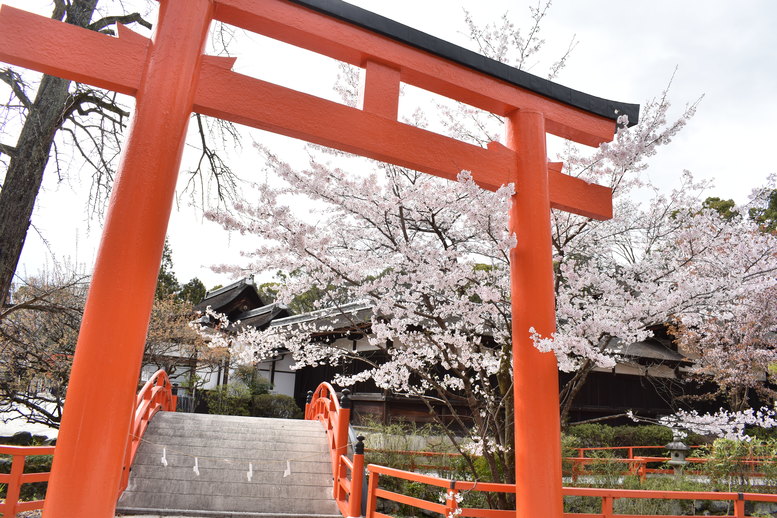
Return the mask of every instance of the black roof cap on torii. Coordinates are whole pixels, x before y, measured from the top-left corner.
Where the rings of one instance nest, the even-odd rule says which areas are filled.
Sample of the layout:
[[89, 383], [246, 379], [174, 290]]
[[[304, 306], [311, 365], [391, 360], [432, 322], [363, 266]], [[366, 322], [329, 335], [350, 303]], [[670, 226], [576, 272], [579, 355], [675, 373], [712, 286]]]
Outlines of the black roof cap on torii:
[[621, 115], [627, 115], [629, 127], [638, 123], [639, 105], [608, 100], [578, 91], [505, 64], [364, 9], [340, 0], [288, 0], [294, 3], [317, 11], [436, 55], [479, 72], [507, 82], [545, 97], [608, 119], [615, 120]]

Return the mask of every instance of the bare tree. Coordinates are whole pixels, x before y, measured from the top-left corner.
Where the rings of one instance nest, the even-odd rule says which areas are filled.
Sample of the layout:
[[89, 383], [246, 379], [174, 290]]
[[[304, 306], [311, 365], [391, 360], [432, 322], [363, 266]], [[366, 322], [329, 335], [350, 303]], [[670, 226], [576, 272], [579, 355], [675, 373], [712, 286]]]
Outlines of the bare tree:
[[[19, 123], [21, 127], [15, 144], [0, 141], [0, 162], [5, 171], [0, 190], [0, 306], [5, 305], [31, 221], [34, 206], [46, 169], [53, 169], [61, 180], [66, 174], [73, 155], [81, 159], [92, 173], [89, 196], [90, 208], [99, 212], [104, 208], [113, 180], [122, 132], [130, 114], [129, 109], [118, 102], [116, 94], [44, 74], [36, 89], [30, 86], [23, 75], [11, 68], [2, 68], [0, 78], [10, 89], [10, 98], [0, 106], [0, 128], [5, 139], [9, 127]], [[219, 199], [228, 199], [234, 191], [235, 179], [232, 172], [211, 143], [210, 135], [216, 135], [216, 142], [234, 142], [237, 138], [235, 127], [225, 123], [208, 121], [196, 114], [201, 158], [191, 173], [190, 188], [201, 186], [204, 190], [214, 184]], [[140, 25], [150, 30], [151, 25], [140, 12], [103, 16], [98, 9], [98, 0], [54, 0], [53, 19], [102, 33], [113, 34], [116, 23]], [[124, 11], [124, 2], [105, 0], [101, 4]], [[197, 179], [204, 173], [209, 174], [209, 180]], [[222, 31], [216, 36], [225, 42]]]
[[57, 270], [31, 280], [16, 291], [15, 295], [21, 302], [4, 309], [0, 314], [0, 409], [7, 415], [24, 418], [28, 422], [57, 427], [61, 418], [65, 392], [79, 327], [87, 286], [87, 277]]
[[[28, 280], [14, 292], [15, 304], [6, 306], [0, 313], [0, 411], [9, 416], [54, 427], [59, 425], [89, 281], [88, 275], [74, 273], [69, 267], [55, 266], [54, 271]], [[144, 364], [164, 369], [171, 375], [189, 372], [192, 381], [196, 374], [196, 368], [223, 362], [223, 353], [209, 348], [189, 325], [195, 314], [192, 303], [180, 297], [178, 293], [170, 293], [155, 298], [144, 354]]]

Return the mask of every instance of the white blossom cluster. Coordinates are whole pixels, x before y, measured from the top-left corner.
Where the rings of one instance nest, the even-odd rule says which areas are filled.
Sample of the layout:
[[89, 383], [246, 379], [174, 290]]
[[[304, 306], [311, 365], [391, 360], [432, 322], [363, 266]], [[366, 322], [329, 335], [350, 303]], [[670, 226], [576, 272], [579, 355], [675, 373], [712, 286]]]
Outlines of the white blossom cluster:
[[752, 439], [746, 432], [746, 427], [751, 426], [765, 428], [772, 428], [777, 426], [777, 409], [764, 407], [759, 409], [750, 408], [743, 411], [734, 412], [722, 409], [712, 414], [700, 414], [695, 411], [679, 411], [670, 416], [659, 418], [659, 423], [674, 430], [681, 430], [696, 433], [701, 435], [738, 440], [750, 441]]

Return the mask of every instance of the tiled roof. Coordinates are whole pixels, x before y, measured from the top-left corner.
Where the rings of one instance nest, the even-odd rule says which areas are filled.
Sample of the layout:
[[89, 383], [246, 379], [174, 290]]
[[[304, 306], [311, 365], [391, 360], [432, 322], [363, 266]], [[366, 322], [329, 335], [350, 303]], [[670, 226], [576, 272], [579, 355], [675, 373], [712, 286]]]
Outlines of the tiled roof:
[[[230, 314], [236, 311], [243, 313], [253, 307], [265, 305], [258, 293], [251, 279], [246, 278], [224, 287], [207, 292], [205, 297], [200, 303], [195, 306], [195, 310], [200, 311], [204, 311], [209, 305], [213, 310]], [[245, 298], [248, 307], [235, 307], [241, 298]]]

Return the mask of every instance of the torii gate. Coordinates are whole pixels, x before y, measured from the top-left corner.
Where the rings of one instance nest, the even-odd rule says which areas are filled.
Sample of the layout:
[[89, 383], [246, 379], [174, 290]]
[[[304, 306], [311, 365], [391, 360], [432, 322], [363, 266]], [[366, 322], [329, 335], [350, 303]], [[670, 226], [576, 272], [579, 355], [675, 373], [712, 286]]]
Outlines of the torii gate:
[[[158, 25], [151, 41], [120, 26], [118, 39], [5, 6], [0, 7], [0, 60], [137, 97], [136, 109], [114, 186], [80, 332], [44, 512], [45, 518], [109, 518], [114, 514], [147, 326], [188, 122], [192, 111], [287, 135], [451, 179], [462, 170], [471, 170], [476, 183], [491, 191], [510, 181], [517, 185], [509, 225], [519, 238], [511, 255], [516, 453], [517, 517], [562, 517], [558, 382], [555, 356], [534, 349], [528, 330], [532, 327], [546, 337], [555, 330], [550, 207], [600, 219], [612, 217], [611, 190], [562, 174], [559, 164], [547, 164], [546, 132], [592, 146], [612, 140], [618, 115], [627, 115], [632, 124], [637, 122], [639, 107], [592, 97], [512, 68], [338, 0], [161, 0]], [[232, 72], [233, 60], [202, 55], [209, 27], [214, 18], [366, 69], [362, 109], [352, 108]], [[485, 149], [396, 121], [400, 80], [507, 118], [507, 147], [493, 142]]]

